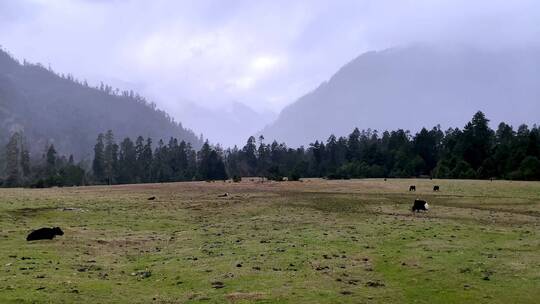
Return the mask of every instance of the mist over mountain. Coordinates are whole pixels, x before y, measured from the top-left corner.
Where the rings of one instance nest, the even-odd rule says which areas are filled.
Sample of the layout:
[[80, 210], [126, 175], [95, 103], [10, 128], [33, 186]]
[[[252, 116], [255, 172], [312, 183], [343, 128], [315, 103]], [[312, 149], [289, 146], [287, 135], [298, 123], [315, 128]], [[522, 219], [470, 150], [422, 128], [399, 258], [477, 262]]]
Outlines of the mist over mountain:
[[246, 143], [248, 137], [256, 134], [261, 129], [271, 122], [276, 118], [276, 114], [270, 111], [257, 111], [242, 103], [238, 102], [232, 102], [222, 106], [210, 108], [192, 103], [183, 106], [181, 110], [173, 112], [182, 121], [185, 126], [195, 130], [201, 130], [204, 134], [211, 142], [220, 144], [225, 147], [231, 147], [235, 145], [242, 146]]
[[134, 138], [139, 135], [153, 138], [155, 142], [160, 139], [168, 140], [171, 136], [189, 142], [196, 148], [201, 146], [199, 139], [192, 131], [186, 129], [164, 112], [157, 109], [153, 104], [148, 102], [142, 97], [132, 92], [119, 92], [104, 84], [99, 88], [90, 87], [86, 83], [76, 80], [71, 76], [60, 76], [38, 64], [19, 63], [5, 51], [0, 50], [0, 146], [4, 147], [11, 132], [22, 131], [33, 153], [41, 154], [48, 144], [53, 144], [61, 154], [73, 154], [78, 159], [84, 158], [89, 159], [98, 134], [112, 129], [118, 142], [128, 136]]
[[261, 131], [267, 140], [276, 139], [293, 146], [304, 145], [318, 139], [326, 140], [330, 134], [339, 135], [349, 134], [354, 128], [384, 130], [403, 128], [416, 131], [424, 127], [431, 128], [439, 123], [443, 128], [463, 126], [469, 116], [463, 113], [474, 113], [479, 110], [484, 111], [493, 124], [503, 121], [516, 125], [523, 123], [538, 123], [540, 111], [540, 53], [538, 49], [515, 48], [488, 50], [462, 47], [446, 48], [424, 45], [417, 45], [362, 54], [342, 68], [326, 82], [284, 109], [275, 122]]

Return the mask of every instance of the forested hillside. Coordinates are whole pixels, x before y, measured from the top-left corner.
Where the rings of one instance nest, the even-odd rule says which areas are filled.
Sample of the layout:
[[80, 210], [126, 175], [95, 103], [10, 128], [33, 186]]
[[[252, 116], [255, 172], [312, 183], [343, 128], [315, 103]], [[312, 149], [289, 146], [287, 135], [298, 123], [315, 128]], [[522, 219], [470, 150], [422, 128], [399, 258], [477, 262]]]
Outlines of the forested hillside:
[[260, 132], [268, 139], [274, 139], [292, 146], [305, 145], [315, 139], [326, 139], [331, 134], [338, 136], [347, 135], [353, 128], [380, 130], [407, 129], [413, 131], [439, 124], [444, 128], [466, 124], [467, 117], [462, 113], [473, 113], [480, 109], [493, 120], [516, 125], [523, 123], [535, 124], [540, 112], [540, 87], [537, 82], [540, 77], [540, 52], [533, 48], [516, 48], [487, 50], [462, 47], [447, 48], [422, 45], [415, 45], [362, 54], [335, 73], [330, 79], [283, 110], [275, 122]]
[[516, 129], [505, 123], [500, 123], [495, 131], [489, 127], [489, 121], [482, 112], [477, 112], [463, 129], [451, 128], [443, 132], [438, 125], [429, 130], [423, 129], [414, 135], [402, 129], [380, 133], [376, 131], [355, 129], [348, 137], [338, 137], [331, 135], [326, 142], [315, 141], [307, 148], [290, 148], [275, 141], [267, 145], [261, 135], [258, 145], [255, 137], [250, 137], [242, 149], [236, 147], [225, 150], [205, 142], [198, 152], [188, 143], [171, 138], [168, 143], [161, 140], [155, 145], [150, 138], [139, 137], [134, 140], [127, 138], [117, 142], [112, 131], [98, 135], [93, 151], [92, 169], [88, 170], [74, 163], [73, 158], [58, 155], [53, 145], [49, 146], [45, 158], [40, 162], [31, 162], [20, 134], [14, 133], [5, 149], [7, 174], [0, 184], [6, 187], [19, 186], [47, 187], [92, 184], [114, 184], [211, 180], [223, 180], [232, 176], [236, 182], [240, 176], [260, 176], [281, 182], [286, 176], [290, 181], [305, 177], [322, 177], [338, 179], [377, 177], [423, 177], [473, 179], [483, 179], [494, 178], [520, 180], [540, 180], [540, 129], [536, 126], [521, 125]]
[[5, 147], [11, 134], [17, 131], [24, 135], [26, 144], [33, 157], [40, 157], [52, 143], [58, 152], [66, 155], [73, 154], [76, 160], [93, 158], [91, 152], [97, 135], [104, 130], [113, 130], [119, 138], [143, 136], [156, 140], [174, 137], [190, 143], [197, 148], [201, 147], [202, 143], [193, 132], [184, 128], [180, 123], [176, 122], [164, 112], [157, 109], [154, 104], [148, 102], [142, 97], [130, 91], [121, 92], [103, 84], [95, 88], [90, 86], [84, 81], [76, 80], [72, 75], [59, 75], [39, 64], [20, 63], [4, 51], [0, 49], [0, 146]]

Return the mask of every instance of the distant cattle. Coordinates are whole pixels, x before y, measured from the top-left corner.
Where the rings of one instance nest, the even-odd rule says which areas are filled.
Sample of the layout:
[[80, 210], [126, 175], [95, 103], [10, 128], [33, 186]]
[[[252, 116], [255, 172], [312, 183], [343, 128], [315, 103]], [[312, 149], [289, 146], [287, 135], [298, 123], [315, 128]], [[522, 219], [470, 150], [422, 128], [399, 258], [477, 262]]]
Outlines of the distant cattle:
[[227, 197], [230, 195], [227, 193], [225, 193], [221, 195], [218, 195], [218, 197], [222, 198], [223, 197]]
[[428, 211], [429, 207], [428, 203], [424, 200], [416, 199], [412, 207], [412, 211], [415, 212], [424, 211]]
[[437, 185], [436, 184], [433, 188], [433, 191], [440, 191], [440, 187]]
[[150, 197], [149, 196], [148, 200], [151, 201], [155, 200], [157, 198], [154, 196]]
[[411, 185], [409, 188], [409, 191], [416, 191], [416, 186], [415, 185]]
[[41, 228], [33, 231], [28, 235], [26, 239], [27, 241], [42, 240], [51, 240], [57, 235], [63, 235], [64, 233], [59, 227], [56, 227], [52, 228]]

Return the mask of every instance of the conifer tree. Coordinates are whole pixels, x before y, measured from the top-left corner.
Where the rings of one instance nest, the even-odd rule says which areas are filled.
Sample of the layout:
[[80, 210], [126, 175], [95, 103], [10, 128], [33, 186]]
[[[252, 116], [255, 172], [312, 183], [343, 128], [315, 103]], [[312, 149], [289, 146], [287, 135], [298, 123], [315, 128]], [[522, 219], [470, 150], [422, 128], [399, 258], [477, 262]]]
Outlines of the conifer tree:
[[119, 169], [118, 176], [118, 182], [124, 184], [128, 183], [132, 183], [136, 181], [137, 171], [137, 155], [134, 143], [132, 142], [130, 138], [126, 138], [121, 142], [120, 147], [118, 165]]
[[104, 135], [100, 133], [97, 138], [96, 146], [95, 144], [94, 149], [94, 158], [92, 166], [94, 177], [98, 183], [102, 183], [105, 179], [106, 175], [105, 174], [105, 159], [104, 148], [105, 150], [104, 143]]
[[6, 173], [7, 177], [5, 183], [7, 187], [19, 186], [22, 181], [21, 155], [20, 144], [21, 138], [20, 134], [16, 131], [11, 137], [6, 147]]
[[46, 154], [46, 169], [47, 175], [52, 176], [56, 174], [57, 154], [56, 149], [55, 149], [53, 144], [51, 144], [48, 148]]
[[117, 176], [118, 150], [119, 148], [114, 139], [114, 135], [112, 130], [108, 130], [105, 136], [105, 143], [103, 165], [104, 163], [104, 174], [105, 180], [107, 184], [114, 184]]

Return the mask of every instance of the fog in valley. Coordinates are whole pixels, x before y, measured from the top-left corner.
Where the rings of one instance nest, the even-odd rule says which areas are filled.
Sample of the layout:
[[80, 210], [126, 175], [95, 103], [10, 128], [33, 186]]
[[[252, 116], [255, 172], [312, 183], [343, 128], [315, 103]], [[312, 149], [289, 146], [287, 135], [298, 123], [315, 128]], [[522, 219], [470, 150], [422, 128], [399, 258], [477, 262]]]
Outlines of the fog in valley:
[[[42, 64], [58, 73], [70, 74], [81, 81], [86, 79], [91, 86], [99, 86], [101, 81], [114, 88], [135, 91], [190, 129], [213, 142], [227, 146], [244, 144], [249, 134], [264, 134], [268, 142], [274, 138], [292, 145], [305, 144], [333, 133], [344, 135], [354, 127], [383, 129], [400, 128], [415, 130], [422, 126], [440, 123], [445, 127], [460, 126], [477, 110], [484, 111], [496, 122], [506, 116], [511, 123], [533, 122], [539, 92], [530, 82], [537, 76], [540, 5], [537, 1], [318, 1], [144, 1], [37, 1], [1, 1], [0, 6], [0, 45], [17, 59]], [[414, 46], [429, 46], [438, 49], [436, 53], [431, 52]], [[369, 51], [380, 51], [376, 54], [357, 57]], [[329, 80], [334, 74], [341, 79]], [[317, 96], [304, 95], [314, 91]], [[514, 104], [511, 112], [506, 105]], [[302, 112], [292, 114], [294, 108]]]

